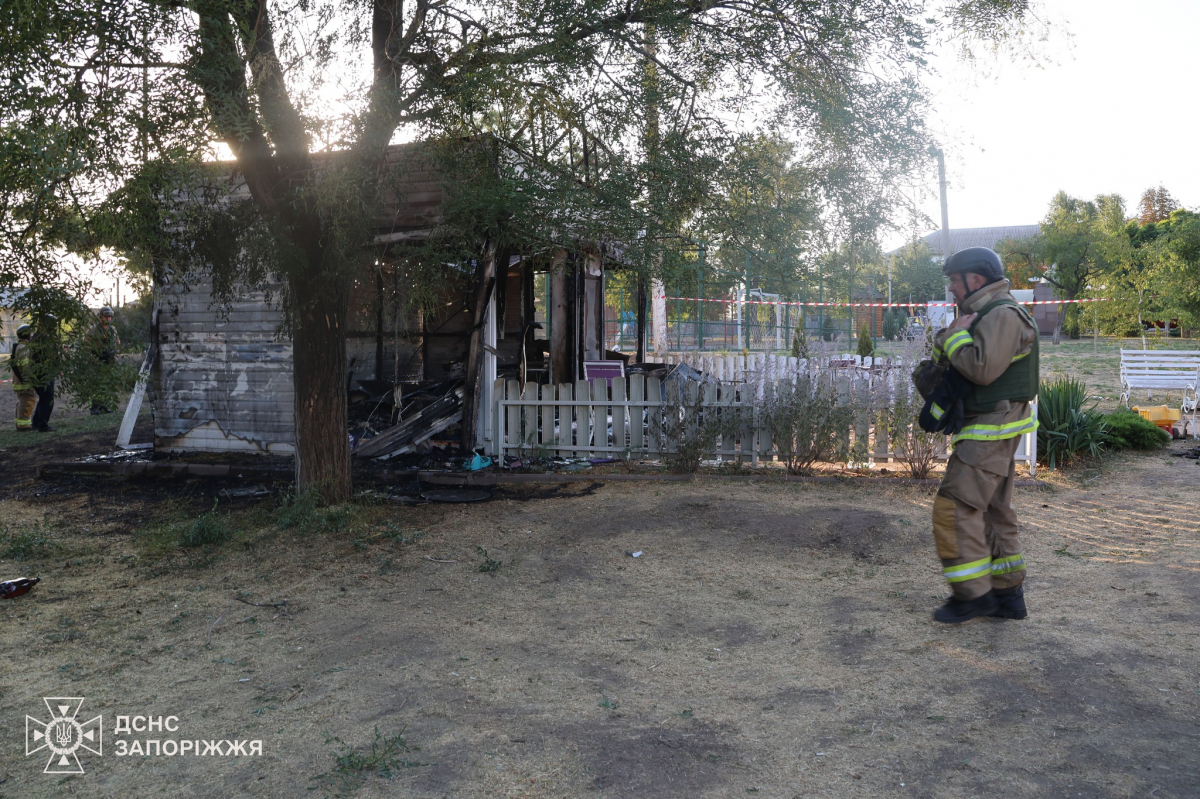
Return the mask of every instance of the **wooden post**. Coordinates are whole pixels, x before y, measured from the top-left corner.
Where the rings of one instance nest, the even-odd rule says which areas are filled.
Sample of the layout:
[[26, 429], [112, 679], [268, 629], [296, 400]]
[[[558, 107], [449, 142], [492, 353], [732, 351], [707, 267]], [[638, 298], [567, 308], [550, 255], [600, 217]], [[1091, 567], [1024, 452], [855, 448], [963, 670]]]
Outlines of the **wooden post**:
[[572, 322], [569, 312], [569, 297], [567, 251], [560, 249], [553, 254], [548, 277], [550, 281], [550, 306], [548, 335], [550, 351], [551, 382], [570, 382], [573, 378], [571, 351], [571, 333]]
[[496, 256], [494, 244], [489, 244], [484, 255], [477, 263], [474, 297], [472, 312], [473, 325], [470, 334], [463, 403], [462, 432], [459, 444], [465, 453], [474, 450], [480, 433], [479, 416], [480, 401], [484, 393], [481, 386], [484, 370], [485, 342], [485, 324], [494, 324], [495, 318], [489, 319], [489, 310], [494, 318], [494, 293], [496, 280]]
[[638, 284], [636, 318], [637, 338], [636, 363], [644, 363], [646, 359], [646, 305], [647, 301], [646, 292], [646, 284], [644, 278], [639, 277]]

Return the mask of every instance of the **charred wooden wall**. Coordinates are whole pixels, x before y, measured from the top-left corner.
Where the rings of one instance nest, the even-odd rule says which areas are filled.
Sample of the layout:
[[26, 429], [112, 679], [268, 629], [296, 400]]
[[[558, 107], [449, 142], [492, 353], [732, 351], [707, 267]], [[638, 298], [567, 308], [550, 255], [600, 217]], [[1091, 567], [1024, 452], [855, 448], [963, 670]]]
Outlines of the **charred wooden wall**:
[[158, 314], [157, 357], [150, 386], [155, 428], [155, 449], [167, 451], [200, 451], [290, 454], [294, 448], [292, 347], [290, 341], [277, 335], [282, 317], [276, 298], [265, 291], [248, 291], [228, 307], [220, 307], [213, 301], [211, 280], [193, 276], [188, 284], [160, 280], [155, 288]]

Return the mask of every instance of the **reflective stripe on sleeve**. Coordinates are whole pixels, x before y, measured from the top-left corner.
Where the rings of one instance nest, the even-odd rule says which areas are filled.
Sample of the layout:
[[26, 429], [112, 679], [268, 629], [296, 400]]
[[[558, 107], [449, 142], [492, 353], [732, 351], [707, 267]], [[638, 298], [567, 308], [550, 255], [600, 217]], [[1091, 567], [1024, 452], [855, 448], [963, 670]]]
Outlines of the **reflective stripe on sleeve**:
[[1025, 564], [1023, 559], [1023, 555], [1017, 555], [995, 559], [992, 564], [991, 570], [993, 574], [1003, 574], [1025, 570]]
[[946, 411], [936, 403], [931, 403], [931, 414], [935, 420], [940, 420], [943, 416]]
[[992, 567], [992, 559], [988, 557], [983, 559], [951, 567], [945, 567], [943, 571], [946, 578], [951, 583], [964, 581], [990, 574]]
[[947, 357], [952, 357], [955, 352], [964, 345], [973, 343], [973, 338], [967, 330], [960, 330], [955, 333], [946, 339], [944, 346]]

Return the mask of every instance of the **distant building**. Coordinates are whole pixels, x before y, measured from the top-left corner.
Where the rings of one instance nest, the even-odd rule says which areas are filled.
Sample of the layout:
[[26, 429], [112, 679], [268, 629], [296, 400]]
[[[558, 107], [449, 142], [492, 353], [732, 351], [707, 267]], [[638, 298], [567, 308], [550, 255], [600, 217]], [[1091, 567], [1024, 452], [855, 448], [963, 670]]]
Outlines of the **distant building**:
[[[999, 242], [1005, 239], [1026, 239], [1037, 235], [1040, 229], [1038, 224], [1024, 225], [956, 229], [951, 228], [949, 232], [951, 254], [972, 247], [986, 247], [994, 250]], [[942, 250], [942, 234], [940, 229], [921, 237], [936, 257], [941, 258], [945, 256]]]

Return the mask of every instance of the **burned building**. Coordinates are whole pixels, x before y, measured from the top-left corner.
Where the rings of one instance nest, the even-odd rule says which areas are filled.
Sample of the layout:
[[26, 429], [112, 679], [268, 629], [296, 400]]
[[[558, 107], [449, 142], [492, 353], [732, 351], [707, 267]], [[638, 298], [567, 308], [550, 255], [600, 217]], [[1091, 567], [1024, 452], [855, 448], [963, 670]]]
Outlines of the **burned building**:
[[[494, 288], [480, 293], [477, 278], [482, 266], [480, 260], [439, 265], [446, 273], [431, 311], [411, 312], [406, 299], [403, 260], [414, 245], [429, 238], [441, 223], [447, 189], [437, 170], [421, 157], [420, 145], [391, 146], [388, 163], [403, 167], [371, 235], [377, 258], [353, 284], [346, 341], [350, 398], [404, 397], [425, 385], [461, 379], [467, 365], [472, 336], [479, 335], [483, 357], [478, 403], [479, 439], [487, 436], [491, 388], [497, 376], [512, 375], [523, 381], [570, 381], [582, 376], [583, 361], [604, 359], [604, 275], [616, 263], [605, 246], [575, 241], [539, 243], [496, 254]], [[287, 455], [294, 451], [292, 348], [286, 334], [281, 286], [268, 285], [236, 292], [234, 301], [223, 303], [214, 298], [212, 275], [188, 274], [185, 278], [161, 273], [154, 285], [153, 363], [149, 385], [156, 450], [171, 452], [231, 452]], [[487, 307], [479, 326], [476, 306], [483, 295]], [[377, 419], [376, 426], [391, 424], [393, 417]]]

